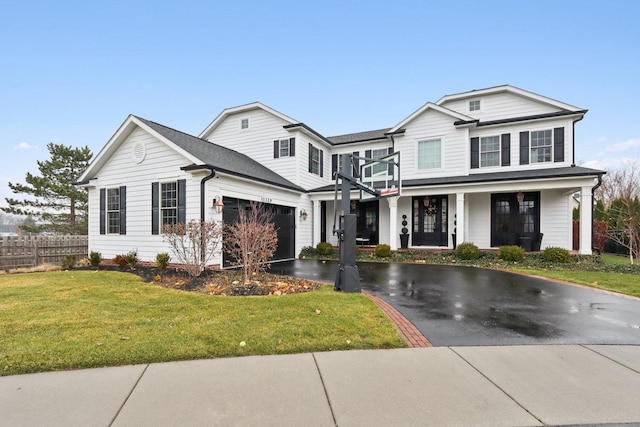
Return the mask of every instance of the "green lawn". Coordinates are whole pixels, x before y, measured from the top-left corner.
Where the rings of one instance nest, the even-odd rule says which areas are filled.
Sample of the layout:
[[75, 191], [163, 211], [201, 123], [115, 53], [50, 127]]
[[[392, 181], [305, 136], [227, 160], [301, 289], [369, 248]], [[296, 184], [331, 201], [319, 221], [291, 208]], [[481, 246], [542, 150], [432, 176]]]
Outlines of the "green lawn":
[[136, 275], [118, 272], [71, 271], [59, 272], [0, 275], [0, 376], [33, 372], [178, 360], [263, 354], [293, 353], [332, 350], [406, 347], [406, 343], [388, 319], [372, 301], [360, 294], [336, 293], [328, 285], [314, 292], [276, 297], [225, 297], [179, 291], [145, 283]]
[[551, 270], [533, 269], [515, 269], [513, 270], [535, 275], [590, 286], [595, 288], [607, 290], [638, 297], [640, 297], [640, 275], [631, 273], [604, 272], [598, 271], [590, 271], [562, 270], [560, 266], [558, 269]]

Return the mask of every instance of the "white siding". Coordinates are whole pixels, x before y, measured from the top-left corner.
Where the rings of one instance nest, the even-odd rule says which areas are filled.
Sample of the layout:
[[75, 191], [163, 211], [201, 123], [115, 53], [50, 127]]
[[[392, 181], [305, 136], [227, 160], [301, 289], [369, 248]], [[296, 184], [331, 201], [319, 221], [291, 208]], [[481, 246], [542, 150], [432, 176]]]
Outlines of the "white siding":
[[541, 250], [551, 246], [564, 248], [568, 250], [572, 250], [571, 195], [561, 190], [542, 191], [540, 205], [540, 232], [544, 234], [541, 246]]
[[[168, 245], [162, 241], [162, 235], [151, 235], [151, 181], [173, 181], [186, 178], [186, 216], [187, 220], [200, 218], [200, 181], [192, 179], [192, 175], [179, 169], [189, 164], [186, 159], [144, 131], [138, 128], [127, 138], [101, 170], [96, 173], [98, 187], [89, 191], [89, 216], [91, 220], [89, 224], [90, 250], [100, 251], [105, 259], [110, 259], [119, 254], [125, 254], [130, 251], [137, 250], [139, 258], [144, 261], [153, 261], [158, 252], [170, 252]], [[126, 219], [127, 235], [111, 234], [101, 235], [99, 227], [99, 188], [111, 188], [125, 185], [127, 189], [127, 215]], [[135, 163], [132, 154], [132, 147], [137, 142], [144, 142], [146, 146], [146, 157], [142, 163]]]
[[[559, 108], [535, 100], [511, 93], [503, 92], [479, 97], [472, 97], [444, 102], [441, 106], [483, 121], [487, 121], [549, 113], [561, 111]], [[473, 100], [480, 100], [481, 104], [481, 109], [477, 111], [469, 111], [469, 102]]]
[[[452, 117], [433, 110], [429, 110], [409, 123], [404, 134], [396, 136], [396, 150], [400, 152], [401, 174], [402, 180], [427, 177], [465, 175], [466, 169], [468, 144], [466, 130], [456, 129], [453, 124], [456, 119]], [[423, 140], [441, 138], [441, 168], [430, 170], [419, 170], [417, 163], [418, 142]]]
[[466, 194], [465, 204], [467, 202], [468, 209], [465, 215], [467, 222], [464, 232], [466, 242], [471, 242], [480, 248], [486, 249], [491, 247], [491, 193], [481, 193], [473, 194]]

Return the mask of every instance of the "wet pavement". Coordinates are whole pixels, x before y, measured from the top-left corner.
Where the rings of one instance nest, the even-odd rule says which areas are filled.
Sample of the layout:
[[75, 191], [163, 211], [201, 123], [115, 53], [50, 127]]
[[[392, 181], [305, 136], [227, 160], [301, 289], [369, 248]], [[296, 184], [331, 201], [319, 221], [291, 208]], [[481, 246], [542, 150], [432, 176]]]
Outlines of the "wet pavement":
[[[505, 272], [470, 267], [409, 264], [358, 263], [363, 289], [375, 294], [393, 306], [415, 325], [434, 346], [520, 345], [525, 344], [626, 344], [640, 345], [640, 300], [537, 278]], [[272, 272], [334, 283], [338, 263], [312, 260], [292, 260], [271, 265]]]

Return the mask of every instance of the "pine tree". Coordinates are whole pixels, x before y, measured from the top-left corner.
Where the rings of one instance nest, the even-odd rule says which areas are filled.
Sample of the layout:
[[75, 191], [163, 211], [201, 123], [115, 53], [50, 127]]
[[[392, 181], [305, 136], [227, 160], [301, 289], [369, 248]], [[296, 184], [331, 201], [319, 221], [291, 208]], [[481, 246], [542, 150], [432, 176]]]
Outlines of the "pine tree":
[[88, 195], [85, 189], [76, 187], [72, 184], [88, 166], [92, 153], [88, 147], [76, 148], [60, 144], [48, 143], [47, 148], [51, 156], [49, 160], [36, 162], [41, 175], [27, 174], [25, 179], [26, 184], [8, 182], [13, 193], [28, 196], [22, 199], [5, 198], [9, 206], [1, 208], [4, 212], [18, 215], [29, 216], [35, 218], [35, 224], [26, 222], [21, 228], [27, 232], [50, 232], [62, 234], [87, 234]]

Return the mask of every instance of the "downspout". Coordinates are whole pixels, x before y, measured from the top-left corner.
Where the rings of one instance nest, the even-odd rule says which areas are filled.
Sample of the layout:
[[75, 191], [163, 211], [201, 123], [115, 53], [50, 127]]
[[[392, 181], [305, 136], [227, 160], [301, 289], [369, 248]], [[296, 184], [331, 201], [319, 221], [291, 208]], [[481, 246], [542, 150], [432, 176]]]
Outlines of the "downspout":
[[582, 120], [584, 116], [581, 116], [581, 117], [573, 121], [572, 126], [572, 162], [571, 167], [575, 167], [576, 166], [575, 161], [575, 125], [577, 122]]
[[[591, 243], [592, 251], [594, 247], [593, 244], [593, 238], [594, 222], [595, 192], [602, 184], [602, 173], [601, 173], [599, 174], [598, 175], [598, 181], [592, 188], [592, 193], [591, 214], [591, 231], [592, 229], [591, 238]], [[599, 250], [598, 251], [598, 255], [600, 255]]]
[[212, 166], [208, 165], [203, 165], [203, 169], [207, 169], [211, 172], [201, 180], [201, 191], [200, 210], [200, 214], [201, 222], [205, 222], [205, 185], [207, 181], [215, 177], [216, 171]]

